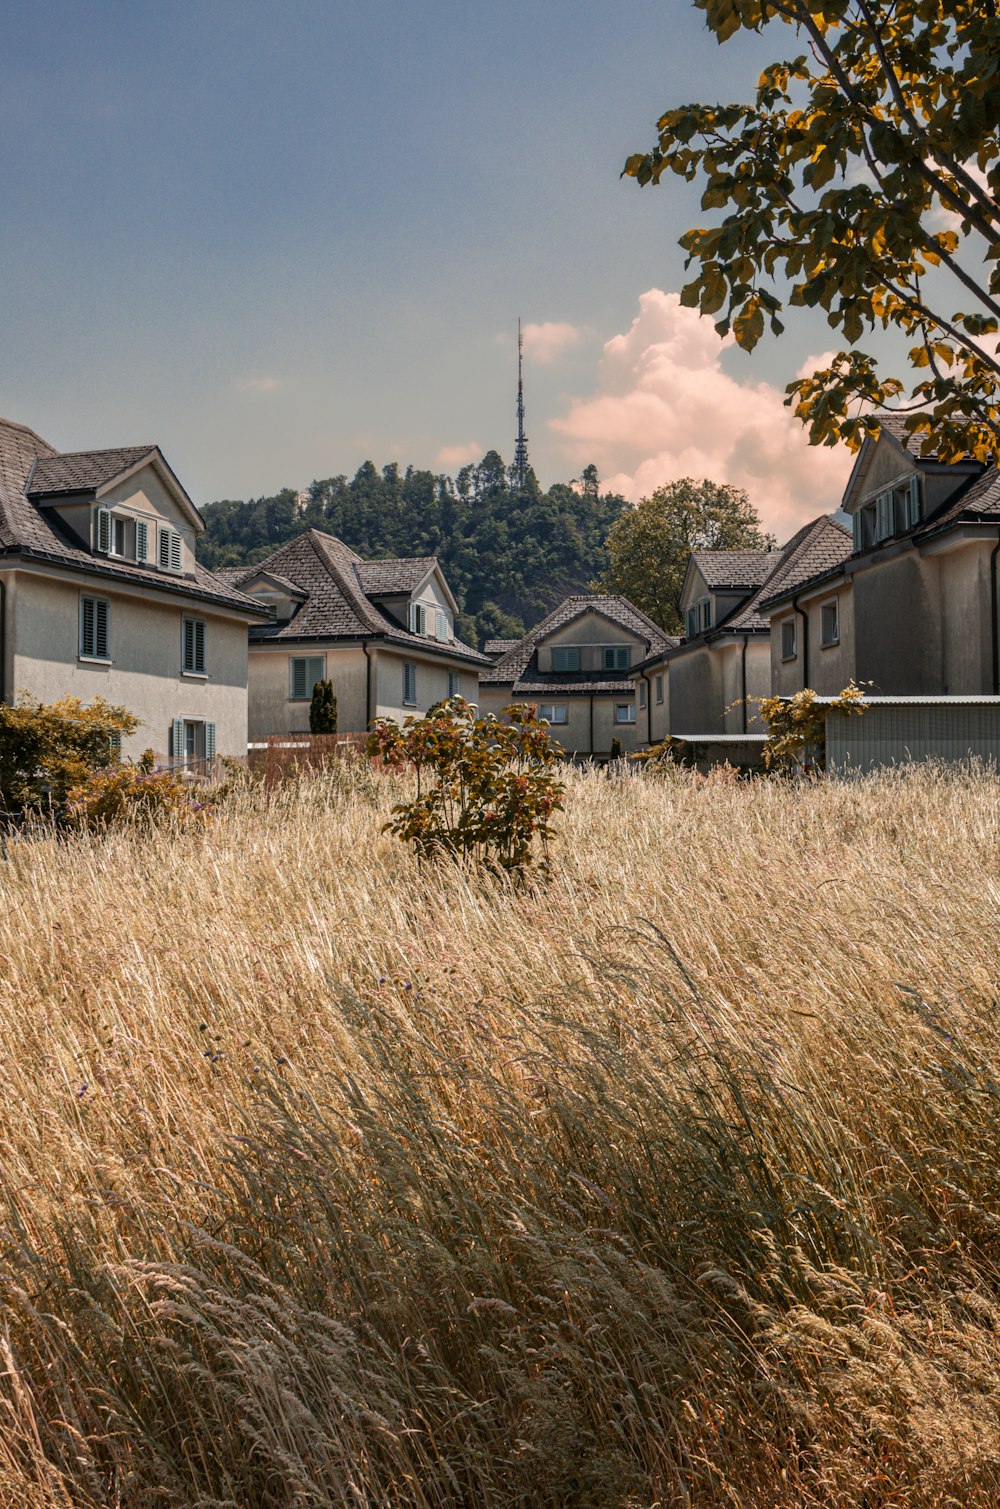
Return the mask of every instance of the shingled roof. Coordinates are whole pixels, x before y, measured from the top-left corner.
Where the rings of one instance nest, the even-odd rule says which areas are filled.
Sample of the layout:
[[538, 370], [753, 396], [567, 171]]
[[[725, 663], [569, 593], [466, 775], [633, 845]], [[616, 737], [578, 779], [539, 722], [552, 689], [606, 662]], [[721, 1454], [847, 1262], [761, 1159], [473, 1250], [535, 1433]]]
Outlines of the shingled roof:
[[752, 589], [761, 586], [773, 569], [778, 552], [765, 550], [706, 550], [692, 552], [691, 558], [697, 567], [707, 586], [713, 590], [738, 589]]
[[71, 453], [63, 453], [38, 457], [31, 469], [23, 491], [30, 498], [95, 490], [147, 459], [151, 459], [158, 449], [155, 445], [140, 446]]
[[418, 587], [438, 563], [436, 557], [380, 559], [357, 562], [357, 573], [364, 591], [370, 596], [406, 594]]
[[603, 596], [575, 595], [569, 597], [537, 624], [480, 677], [481, 686], [510, 686], [514, 694], [541, 694], [573, 690], [581, 693], [617, 691], [628, 687], [632, 669], [623, 671], [617, 676], [604, 673], [594, 680], [586, 673], [538, 672], [536, 648], [551, 634], [588, 612], [596, 612], [647, 643], [647, 652], [659, 653], [678, 641], [667, 634], [625, 597], [616, 595]]
[[756, 597], [736, 616], [731, 625], [734, 629], [748, 626], [769, 628], [769, 621], [760, 609], [804, 585], [813, 578], [824, 575], [839, 566], [850, 557], [853, 548], [851, 531], [833, 517], [824, 516], [806, 525], [781, 551], [781, 560]]
[[[454, 637], [445, 642], [411, 633], [382, 611], [372, 597], [418, 586], [437, 563], [435, 558], [415, 558], [411, 561], [366, 562], [336, 537], [310, 528], [244, 572], [238, 580], [244, 584], [260, 573], [279, 576], [308, 595], [291, 620], [251, 630], [252, 643], [282, 640], [379, 638], [416, 650], [437, 652], [485, 667], [491, 664], [487, 657]], [[373, 577], [376, 582], [411, 580], [409, 588], [370, 588]], [[381, 574], [371, 572], [369, 568], [385, 564], [394, 569]]]
[[[176, 576], [140, 564], [98, 556], [72, 543], [50, 510], [41, 510], [25, 492], [29, 476], [41, 469], [50, 476], [101, 476], [101, 482], [76, 482], [62, 491], [90, 491], [157, 451], [156, 447], [132, 447], [103, 452], [74, 453], [64, 457], [25, 425], [0, 418], [0, 555], [27, 557], [135, 585], [140, 584], [237, 609], [256, 619], [261, 616], [261, 606], [196, 562], [192, 573]], [[83, 455], [89, 458], [87, 467], [69, 468], [60, 473], [55, 463], [65, 459], [77, 463]], [[119, 459], [98, 462], [99, 457]]]

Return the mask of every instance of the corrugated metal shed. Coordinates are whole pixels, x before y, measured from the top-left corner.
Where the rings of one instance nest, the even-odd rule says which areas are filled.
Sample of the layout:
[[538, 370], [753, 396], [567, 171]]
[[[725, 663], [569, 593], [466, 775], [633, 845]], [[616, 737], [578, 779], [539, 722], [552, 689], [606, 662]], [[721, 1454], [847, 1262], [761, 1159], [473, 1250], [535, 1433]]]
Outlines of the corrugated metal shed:
[[1000, 762], [1000, 697], [890, 697], [865, 699], [865, 712], [858, 717], [831, 710], [826, 721], [828, 769], [869, 770], [885, 766], [935, 759], [958, 763], [975, 757]]

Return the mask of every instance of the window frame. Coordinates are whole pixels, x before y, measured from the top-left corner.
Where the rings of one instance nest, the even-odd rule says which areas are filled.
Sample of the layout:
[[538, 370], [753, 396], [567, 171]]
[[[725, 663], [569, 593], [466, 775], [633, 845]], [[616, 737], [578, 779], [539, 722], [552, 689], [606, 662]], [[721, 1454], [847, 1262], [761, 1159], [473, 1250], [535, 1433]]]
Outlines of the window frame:
[[602, 669], [614, 671], [629, 670], [631, 660], [631, 647], [626, 644], [602, 645]]
[[[798, 658], [797, 639], [797, 626], [794, 614], [781, 621], [781, 658], [782, 662], [792, 661]], [[789, 649], [786, 631], [790, 631], [790, 640], [791, 645]]]
[[[207, 621], [195, 615], [183, 614], [181, 622], [181, 672], [183, 676], [208, 679], [207, 666]], [[191, 632], [192, 664], [188, 664], [188, 625], [192, 625]]]
[[[78, 633], [78, 659], [89, 663], [112, 664], [110, 646], [110, 600], [91, 593], [81, 593], [79, 600]], [[92, 645], [88, 647], [85, 640], [86, 606], [89, 602], [93, 607]], [[100, 622], [102, 608], [104, 621], [104, 654], [99, 654], [100, 638]]]
[[[556, 645], [551, 647], [552, 669], [554, 673], [569, 674], [579, 672], [581, 667], [580, 645]], [[559, 666], [556, 662], [557, 656], [565, 656], [575, 660], [574, 664]]]
[[662, 705], [664, 700], [664, 678], [662, 672], [654, 678], [655, 699], [656, 705]]
[[[840, 645], [839, 595], [823, 601], [820, 606], [820, 648], [828, 648]], [[832, 609], [834, 614], [834, 634], [828, 638], [825, 631], [825, 619], [827, 612]]]
[[[326, 678], [326, 655], [322, 653], [314, 655], [289, 655], [288, 660], [289, 664], [288, 701], [301, 704], [311, 702], [313, 690], [317, 681]], [[308, 689], [304, 694], [296, 694], [295, 687], [295, 672], [294, 667], [297, 662], [301, 662], [306, 666], [305, 679]], [[308, 668], [310, 662], [319, 662], [321, 666], [320, 674], [314, 677], [311, 684], [309, 684], [310, 673]]]
[[568, 704], [556, 702], [549, 704], [540, 704], [538, 714], [539, 718], [547, 722], [552, 726], [565, 726], [568, 722]]
[[638, 700], [639, 710], [645, 710], [647, 706], [647, 686], [644, 679], [639, 681], [638, 686]]
[[631, 726], [637, 722], [637, 711], [635, 701], [627, 703], [619, 702], [614, 703], [614, 710], [613, 721], [615, 726]]

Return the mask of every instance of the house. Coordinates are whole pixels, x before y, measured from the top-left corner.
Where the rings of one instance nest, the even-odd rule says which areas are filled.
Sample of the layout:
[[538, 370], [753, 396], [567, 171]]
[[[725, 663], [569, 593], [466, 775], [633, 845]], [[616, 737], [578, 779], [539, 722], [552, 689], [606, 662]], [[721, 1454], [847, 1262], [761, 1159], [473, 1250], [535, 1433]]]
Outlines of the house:
[[123, 753], [135, 757], [146, 747], [187, 763], [222, 755], [245, 755], [247, 738], [247, 630], [269, 618], [269, 612], [196, 562], [193, 543], [206, 526], [156, 444], [62, 454], [23, 424], [0, 420], [0, 699], [10, 702], [22, 691], [48, 703], [70, 693], [88, 703], [96, 696], [125, 707], [141, 720], [137, 733], [123, 741]]
[[309, 732], [309, 708], [315, 682], [331, 679], [338, 702], [338, 732], [363, 733], [374, 718], [424, 714], [433, 703], [455, 694], [476, 702], [479, 671], [492, 661], [455, 638], [454, 622], [457, 606], [437, 560], [432, 557], [365, 561], [334, 536], [310, 528], [255, 565], [220, 571], [227, 583], [269, 611], [273, 621], [252, 626], [249, 636], [249, 723], [251, 743], [277, 734]]
[[851, 548], [850, 532], [834, 519], [823, 516], [806, 525], [778, 551], [696, 551], [689, 560], [679, 604], [685, 623], [685, 638], [639, 663], [632, 672], [638, 688], [641, 743], [657, 743], [668, 735], [681, 739], [701, 752], [742, 764], [757, 762], [765, 735], [755, 703], [772, 692], [771, 630], [761, 605], [771, 592], [788, 589], [843, 560]]
[[616, 738], [624, 752], [636, 747], [638, 701], [632, 668], [675, 642], [623, 596], [571, 596], [501, 655], [480, 677], [479, 702], [483, 711], [497, 713], [512, 703], [536, 703], [562, 746], [573, 755], [608, 756]]
[[843, 559], [805, 581], [777, 582], [763, 605], [772, 625], [772, 678], [775, 694], [791, 694], [805, 686], [825, 695], [836, 695], [850, 679], [869, 684], [872, 695], [914, 697], [997, 696], [1000, 692], [997, 573], [1000, 550], [1000, 471], [969, 459], [950, 464], [919, 455], [919, 441], [907, 437], [901, 416], [883, 415], [879, 435], [865, 438], [848, 483], [842, 506], [852, 525], [852, 548]]

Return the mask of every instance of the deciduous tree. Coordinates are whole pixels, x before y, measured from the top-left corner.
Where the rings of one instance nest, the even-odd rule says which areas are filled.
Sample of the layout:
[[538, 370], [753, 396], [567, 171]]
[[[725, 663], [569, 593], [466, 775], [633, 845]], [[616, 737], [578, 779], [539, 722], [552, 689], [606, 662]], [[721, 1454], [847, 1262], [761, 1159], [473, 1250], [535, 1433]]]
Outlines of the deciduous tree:
[[[859, 445], [873, 425], [872, 410], [900, 399], [925, 450], [952, 460], [966, 450], [987, 461], [1000, 450], [1000, 360], [996, 340], [1000, 315], [1000, 21], [995, 0], [695, 0], [720, 42], [775, 22], [789, 26], [802, 50], [763, 69], [750, 104], [681, 104], [659, 118], [657, 146], [629, 158], [623, 171], [643, 184], [658, 184], [666, 171], [703, 183], [702, 209], [724, 212], [716, 224], [689, 229], [680, 240], [697, 272], [682, 292], [683, 303], [720, 317], [717, 328], [751, 351], [767, 327], [780, 335], [783, 305], [819, 308], [847, 342], [828, 365], [788, 386], [789, 400], [817, 443]], [[885, 370], [882, 354], [858, 347], [868, 332], [900, 330], [910, 343], [907, 377]]]

